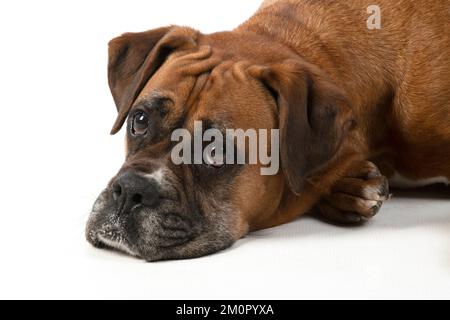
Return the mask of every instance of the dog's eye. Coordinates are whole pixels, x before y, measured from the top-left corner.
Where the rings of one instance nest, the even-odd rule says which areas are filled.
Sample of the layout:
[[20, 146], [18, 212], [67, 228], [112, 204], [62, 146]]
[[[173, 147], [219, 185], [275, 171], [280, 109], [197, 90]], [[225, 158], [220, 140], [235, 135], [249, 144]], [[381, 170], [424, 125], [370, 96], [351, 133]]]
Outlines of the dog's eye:
[[212, 147], [211, 152], [207, 152], [205, 155], [205, 164], [213, 168], [218, 169], [222, 168], [225, 164], [224, 161], [223, 157], [224, 158], [223, 152], [221, 152], [221, 154], [216, 153], [216, 149]]
[[144, 135], [147, 133], [149, 125], [149, 119], [148, 115], [144, 112], [139, 112], [134, 115], [132, 123], [132, 133], [137, 136]]

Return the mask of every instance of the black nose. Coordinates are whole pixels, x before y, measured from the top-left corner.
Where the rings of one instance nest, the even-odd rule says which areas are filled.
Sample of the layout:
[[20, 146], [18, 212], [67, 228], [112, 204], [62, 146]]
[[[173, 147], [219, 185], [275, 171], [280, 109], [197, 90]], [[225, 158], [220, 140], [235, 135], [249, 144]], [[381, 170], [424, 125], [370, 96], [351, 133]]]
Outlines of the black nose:
[[141, 206], [149, 207], [151, 208], [156, 206], [159, 200], [159, 194], [157, 182], [152, 179], [147, 179], [143, 176], [132, 172], [126, 172], [119, 175], [113, 183], [112, 186], [112, 196], [117, 205], [119, 214], [129, 214], [134, 207]]

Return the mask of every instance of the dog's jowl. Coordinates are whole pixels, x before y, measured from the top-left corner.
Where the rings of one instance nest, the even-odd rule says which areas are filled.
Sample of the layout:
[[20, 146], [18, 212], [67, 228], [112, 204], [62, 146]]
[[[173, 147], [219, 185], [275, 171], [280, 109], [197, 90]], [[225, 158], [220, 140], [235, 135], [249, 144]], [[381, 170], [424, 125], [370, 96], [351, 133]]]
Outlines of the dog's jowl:
[[[271, 0], [265, 2], [253, 17], [234, 30], [206, 35], [187, 27], [170, 26], [139, 33], [128, 33], [112, 40], [109, 45], [109, 83], [118, 113], [111, 134], [126, 126], [126, 161], [96, 201], [86, 228], [87, 240], [95, 246], [115, 249], [149, 261], [198, 257], [225, 249], [251, 231], [281, 225], [309, 212], [318, 212], [331, 222], [343, 224], [359, 224], [372, 218], [389, 198], [389, 178], [402, 176], [409, 181], [448, 181], [450, 174], [450, 56], [450, 9], [447, 0], [376, 0], [376, 13], [371, 0], [342, 1]], [[196, 137], [196, 123], [202, 123], [200, 135], [209, 139], [182, 143], [177, 161], [173, 156], [177, 143], [172, 138], [174, 133], [183, 130], [185, 136]], [[265, 143], [264, 152], [252, 152], [251, 132], [257, 132], [258, 146]], [[248, 133], [241, 140], [227, 137], [229, 131]], [[369, 13], [377, 14], [375, 22], [368, 23]], [[214, 142], [220, 136], [225, 137], [223, 143]]]

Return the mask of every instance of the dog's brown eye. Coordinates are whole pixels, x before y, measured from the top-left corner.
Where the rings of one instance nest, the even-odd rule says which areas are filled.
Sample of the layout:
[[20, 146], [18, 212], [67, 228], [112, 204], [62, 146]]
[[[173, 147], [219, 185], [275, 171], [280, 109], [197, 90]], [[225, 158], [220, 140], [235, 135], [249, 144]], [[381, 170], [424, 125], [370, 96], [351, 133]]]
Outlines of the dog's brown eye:
[[134, 116], [132, 126], [132, 133], [135, 135], [144, 135], [147, 133], [149, 125], [149, 118], [147, 114], [143, 112], [139, 112]]

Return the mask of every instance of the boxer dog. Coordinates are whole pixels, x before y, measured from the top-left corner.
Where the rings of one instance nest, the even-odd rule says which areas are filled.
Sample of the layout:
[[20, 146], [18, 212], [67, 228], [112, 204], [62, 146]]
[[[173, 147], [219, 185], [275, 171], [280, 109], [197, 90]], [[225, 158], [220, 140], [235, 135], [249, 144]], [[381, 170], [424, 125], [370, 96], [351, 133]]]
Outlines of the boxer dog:
[[[170, 26], [139, 33], [126, 33], [109, 43], [109, 84], [119, 114], [111, 132], [115, 135], [126, 122], [126, 162], [96, 201], [86, 229], [87, 240], [94, 246], [116, 249], [150, 261], [199, 257], [228, 247], [251, 231], [278, 226], [309, 212], [318, 211], [329, 221], [344, 224], [359, 224], [373, 217], [389, 197], [388, 180], [400, 186], [417, 185], [448, 181], [450, 174], [450, 5], [448, 0], [340, 0], [280, 0], [265, 2], [253, 17], [234, 30], [206, 35], [187, 27]], [[170, 134], [179, 127], [192, 131], [194, 121], [200, 121], [212, 128], [279, 129], [281, 170], [275, 175], [260, 175], [261, 164], [247, 165], [175, 165], [170, 156], [173, 145]], [[380, 28], [368, 28], [368, 8], [375, 4], [380, 8]]]

